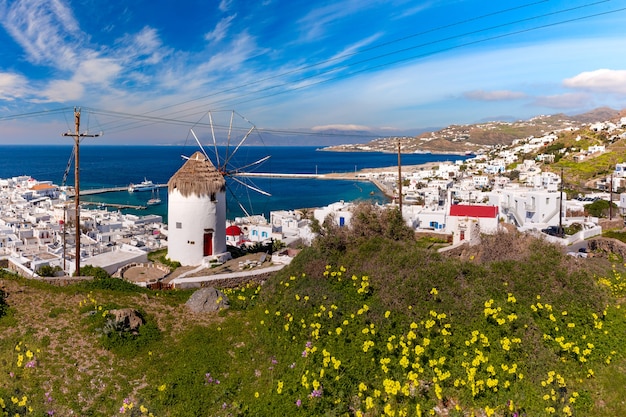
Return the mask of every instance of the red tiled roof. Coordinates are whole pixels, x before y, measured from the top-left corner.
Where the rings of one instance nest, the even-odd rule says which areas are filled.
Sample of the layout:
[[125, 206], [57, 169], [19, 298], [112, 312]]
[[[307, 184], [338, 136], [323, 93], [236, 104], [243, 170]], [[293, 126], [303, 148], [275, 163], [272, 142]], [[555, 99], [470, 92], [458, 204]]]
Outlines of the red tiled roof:
[[241, 229], [238, 226], [234, 225], [230, 225], [225, 231], [227, 236], [240, 236], [242, 233]]
[[458, 204], [456, 205], [451, 205], [450, 210], [450, 216], [462, 216], [484, 218], [495, 218], [498, 213], [498, 206], [472, 205], [466, 205]]

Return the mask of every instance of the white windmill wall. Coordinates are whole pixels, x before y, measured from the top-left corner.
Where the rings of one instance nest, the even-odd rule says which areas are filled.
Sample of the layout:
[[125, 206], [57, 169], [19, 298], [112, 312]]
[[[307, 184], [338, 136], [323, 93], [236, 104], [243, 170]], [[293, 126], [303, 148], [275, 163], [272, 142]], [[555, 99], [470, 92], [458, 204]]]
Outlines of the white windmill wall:
[[219, 258], [227, 253], [226, 246], [226, 235], [225, 231], [226, 225], [226, 197], [224, 192], [215, 193], [215, 201], [211, 201], [210, 196], [199, 196], [195, 194], [183, 196], [176, 188], [168, 193], [168, 259], [177, 261], [186, 266], [200, 265], [205, 257], [204, 252], [204, 240], [205, 232], [212, 232], [212, 255]]

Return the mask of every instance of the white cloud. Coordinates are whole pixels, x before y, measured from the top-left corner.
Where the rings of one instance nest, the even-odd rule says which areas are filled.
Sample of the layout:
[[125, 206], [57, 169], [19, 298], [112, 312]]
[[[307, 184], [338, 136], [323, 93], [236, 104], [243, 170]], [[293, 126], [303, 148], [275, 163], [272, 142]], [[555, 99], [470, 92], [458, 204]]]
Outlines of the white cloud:
[[12, 3], [10, 7], [1, 10], [2, 14], [0, 18], [6, 30], [22, 48], [26, 51], [29, 61], [39, 64], [51, 65], [57, 68], [68, 69], [75, 65], [78, 58], [76, 50], [83, 36], [71, 11], [61, 0], [55, 0], [43, 2], [38, 0], [25, 0]]
[[233, 19], [236, 17], [236, 14], [229, 16], [222, 19], [217, 23], [213, 31], [209, 32], [205, 34], [205, 39], [208, 41], [214, 41], [218, 42], [225, 38], [225, 37]]
[[410, 17], [421, 12], [430, 8], [433, 6], [432, 2], [424, 2], [421, 4], [415, 5], [414, 7], [403, 9], [401, 13], [397, 16], [397, 18], [401, 18]]
[[526, 97], [525, 93], [513, 91], [505, 90], [486, 91], [482, 90], [475, 90], [463, 93], [464, 97], [470, 100], [481, 101], [500, 101], [515, 100], [520, 99]]
[[364, 130], [369, 131], [370, 127], [362, 125], [348, 124], [329, 124], [327, 125], [315, 126], [310, 129], [316, 131], [332, 130], [351, 131], [362, 131]]
[[223, 12], [227, 12], [230, 8], [232, 4], [232, 0], [221, 0], [219, 6], [218, 5], [219, 10]]
[[112, 59], [104, 58], [95, 58], [91, 59], [88, 59], [81, 62], [73, 78], [74, 82], [87, 83], [93, 83], [108, 86], [118, 75], [121, 72], [122, 68], [119, 64]]
[[345, 17], [356, 13], [363, 10], [367, 3], [357, 0], [348, 0], [344, 1], [332, 2], [327, 6], [315, 8], [308, 14], [298, 21], [301, 31], [304, 35], [304, 41], [318, 40], [323, 37], [326, 27], [332, 23]]
[[126, 35], [116, 42], [123, 46], [112, 50], [112, 54], [125, 64], [126, 67], [131, 69], [145, 65], [152, 65], [161, 63], [164, 57], [171, 53], [169, 49], [164, 47], [156, 29], [149, 27], [144, 27], [138, 33], [131, 35]]
[[22, 76], [18, 74], [12, 73], [0, 73], [0, 99], [9, 101], [16, 98], [20, 98], [26, 93], [27, 87], [27, 80]]
[[583, 72], [573, 77], [563, 80], [563, 86], [571, 88], [595, 92], [607, 93], [626, 94], [626, 70], [597, 69], [599, 70]]
[[583, 93], [567, 93], [565, 94], [537, 97], [533, 104], [533, 105], [543, 107], [557, 109], [576, 109], [594, 107], [590, 96]]
[[41, 96], [46, 98], [38, 101], [41, 102], [57, 102], [62, 103], [81, 99], [84, 94], [84, 85], [78, 81], [72, 80], [56, 80], [49, 83], [46, 89], [41, 92]]
[[217, 74], [223, 72], [229, 72], [240, 67], [250, 56], [258, 54], [259, 50], [254, 40], [254, 38], [245, 33], [235, 37], [225, 50], [218, 53], [211, 55], [210, 59], [204, 64], [199, 66], [194, 75], [199, 74]]

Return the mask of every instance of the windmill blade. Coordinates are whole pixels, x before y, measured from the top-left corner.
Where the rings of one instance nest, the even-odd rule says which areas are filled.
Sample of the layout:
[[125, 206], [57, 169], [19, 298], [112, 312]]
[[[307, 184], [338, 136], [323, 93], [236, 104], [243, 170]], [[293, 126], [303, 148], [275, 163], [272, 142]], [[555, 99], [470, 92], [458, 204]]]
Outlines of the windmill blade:
[[240, 147], [245, 141], [249, 136], [255, 128], [255, 126], [252, 126], [249, 130], [244, 136], [238, 144], [234, 150], [229, 156], [227, 160], [225, 160], [224, 165], [224, 167], [226, 167], [230, 160], [236, 153]]
[[249, 213], [239, 199], [230, 188], [227, 187], [227, 188], [230, 193], [232, 197], [237, 203], [239, 207], [245, 215], [246, 217], [250, 217], [250, 215]]
[[66, 184], [67, 179], [75, 154], [75, 148], [72, 148], [72, 151], [70, 155], [66, 169], [65, 169], [62, 181], [61, 186], [65, 186]]
[[229, 158], [228, 152], [230, 148], [230, 144], [232, 129], [233, 121], [235, 112], [233, 111], [232, 110], [231, 114], [228, 132], [227, 139], [226, 155], [225, 158], [226, 161], [225, 166]]
[[214, 149], [216, 157], [216, 168], [219, 170], [225, 169], [226, 165], [226, 162], [224, 162], [223, 167], [221, 166], [218, 149], [217, 142], [214, 130], [214, 127], [213, 120], [211, 112], [208, 112], [209, 119], [211, 132], [212, 136]]
[[240, 167], [235, 170], [231, 172], [228, 174], [233, 175], [241, 173], [245, 170], [251, 167], [256, 166], [261, 164], [269, 159], [270, 159], [271, 155], [268, 155], [256, 161], [244, 166]]
[[233, 176], [228, 177], [230, 178], [243, 186], [248, 188], [261, 194], [267, 196], [271, 196], [271, 194], [254, 186], [243, 181]]
[[191, 132], [201, 150], [207, 160], [211, 160], [210, 159], [206, 153], [195, 133], [193, 130], [194, 129], [190, 129]]

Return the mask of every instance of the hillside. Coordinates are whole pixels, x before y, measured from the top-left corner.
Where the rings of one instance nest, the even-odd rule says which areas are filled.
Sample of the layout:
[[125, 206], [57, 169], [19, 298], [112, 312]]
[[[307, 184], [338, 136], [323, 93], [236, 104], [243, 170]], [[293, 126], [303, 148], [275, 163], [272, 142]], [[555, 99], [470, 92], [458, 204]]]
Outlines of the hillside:
[[[12, 277], [4, 272], [0, 283], [10, 309], [0, 321], [0, 357], [4, 370], [0, 377], [0, 404], [6, 412], [37, 415], [232, 416], [406, 415], [465, 416], [623, 415], [626, 410], [622, 392], [626, 379], [626, 318], [622, 310], [626, 289], [622, 278], [623, 260], [602, 252], [588, 259], [571, 259], [546, 242], [511, 233], [485, 238], [482, 245], [444, 257], [436, 252], [437, 241], [417, 241], [400, 226], [392, 211], [384, 215], [365, 209], [358, 217], [361, 227], [350, 230], [321, 228], [322, 236], [314, 246], [301, 252], [290, 266], [263, 284], [224, 290], [231, 307], [218, 313], [191, 313], [184, 304], [191, 291], [151, 292], [108, 278], [62, 288]], [[135, 334], [106, 328], [111, 308], [137, 308], [147, 323]]]
[[[604, 121], [616, 120], [623, 116], [623, 112], [607, 108], [599, 108], [583, 114], [570, 116], [563, 114], [537, 116], [528, 120], [522, 120], [511, 122], [492, 121], [477, 124], [459, 125], [452, 125], [440, 130], [422, 133], [413, 137], [402, 137], [402, 152], [409, 153], [420, 151], [455, 153], [478, 152], [497, 145], [509, 146], [514, 140], [527, 138], [531, 136], [539, 137], [551, 132], [566, 129], [580, 129], [586, 124]], [[367, 143], [328, 147], [328, 150], [343, 151], [376, 150], [386, 152], [397, 152], [397, 138], [380, 138]]]

